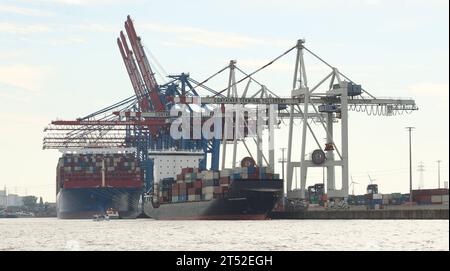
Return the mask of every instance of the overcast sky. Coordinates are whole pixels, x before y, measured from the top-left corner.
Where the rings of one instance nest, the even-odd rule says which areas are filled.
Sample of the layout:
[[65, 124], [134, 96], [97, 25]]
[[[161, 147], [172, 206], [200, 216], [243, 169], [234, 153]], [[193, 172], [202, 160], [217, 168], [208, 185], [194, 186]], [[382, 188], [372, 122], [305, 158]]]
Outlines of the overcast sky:
[[[409, 115], [377, 117], [351, 111], [349, 120], [350, 142], [350, 173], [356, 183], [354, 192], [363, 193], [369, 181], [367, 174], [376, 180], [383, 192], [408, 192], [408, 145], [405, 125], [418, 127], [413, 135], [414, 175], [415, 188], [419, 181], [417, 166], [420, 160], [425, 164], [425, 187], [437, 187], [437, 160], [442, 160], [441, 180], [448, 181], [449, 40], [448, 21], [448, 1], [389, 0], [295, 1], [278, 0], [274, 1], [146, 1], [142, 0], [122, 1], [92, 0], [1, 0], [0, 5], [0, 109], [2, 152], [0, 156], [0, 186], [7, 185], [9, 192], [34, 194], [48, 201], [55, 201], [55, 174], [57, 159], [60, 154], [56, 151], [42, 150], [43, 128], [53, 119], [74, 119], [132, 95], [133, 91], [115, 41], [128, 13], [134, 19], [137, 32], [142, 38], [147, 51], [152, 53], [169, 74], [188, 72], [199, 82], [222, 68], [232, 59], [237, 59], [237, 65], [249, 73], [294, 45], [298, 38], [306, 38], [306, 46], [348, 75], [377, 97], [411, 97], [415, 99], [420, 110]], [[294, 54], [290, 54], [255, 77], [281, 96], [289, 96], [293, 70]], [[321, 77], [322, 67], [311, 59], [306, 58], [311, 85]], [[321, 182], [321, 172], [313, 172], [307, 183]], [[285, 133], [281, 129], [277, 148], [286, 147]], [[212, 86], [221, 89], [227, 83], [217, 81]], [[300, 152], [300, 146], [295, 145], [294, 156]]]

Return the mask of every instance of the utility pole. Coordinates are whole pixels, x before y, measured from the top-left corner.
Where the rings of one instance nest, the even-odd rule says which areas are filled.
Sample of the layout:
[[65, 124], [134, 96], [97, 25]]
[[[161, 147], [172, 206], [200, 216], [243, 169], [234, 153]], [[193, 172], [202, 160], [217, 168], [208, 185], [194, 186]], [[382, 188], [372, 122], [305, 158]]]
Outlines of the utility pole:
[[438, 190], [440, 187], [440, 166], [441, 160], [439, 160], [437, 161], [438, 165]]
[[416, 128], [414, 127], [406, 127], [409, 133], [409, 168], [410, 174], [409, 179], [410, 183], [409, 187], [410, 193], [410, 203], [412, 203], [412, 183], [412, 155], [411, 138], [411, 132]]
[[424, 187], [424, 178], [425, 166], [423, 162], [424, 161], [420, 161], [418, 167], [418, 169], [417, 169], [420, 173], [419, 185], [418, 187], [419, 189], [423, 189]]
[[284, 180], [285, 175], [284, 171], [285, 173], [285, 161], [286, 163], [284, 152], [285, 154], [285, 150], [288, 148], [281, 148], [282, 153], [282, 157], [279, 161], [282, 165], [282, 179]]
[[281, 164], [281, 176], [283, 179], [284, 181], [284, 163], [286, 163], [286, 158], [284, 156], [284, 150], [285, 152], [286, 148], [281, 148], [281, 159], [279, 161]]

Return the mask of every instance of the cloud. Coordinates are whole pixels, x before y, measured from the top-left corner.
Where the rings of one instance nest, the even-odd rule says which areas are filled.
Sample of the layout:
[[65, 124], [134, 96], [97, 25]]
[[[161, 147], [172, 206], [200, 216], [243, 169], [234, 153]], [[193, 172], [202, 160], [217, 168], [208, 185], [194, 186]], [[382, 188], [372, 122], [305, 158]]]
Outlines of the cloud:
[[34, 33], [49, 32], [50, 30], [51, 29], [47, 26], [43, 25], [21, 25], [13, 23], [4, 22], [0, 22], [0, 33], [2, 32], [6, 33], [15, 34], [27, 34]]
[[79, 6], [96, 5], [112, 5], [123, 4], [126, 2], [127, 5], [131, 3], [137, 3], [144, 2], [144, 0], [130, 0], [126, 1], [120, 0], [25, 0], [23, 1], [30, 2], [44, 2], [63, 5], [75, 5]]
[[0, 66], [0, 83], [14, 88], [28, 91], [32, 93], [35, 93], [41, 90], [49, 79], [53, 71], [53, 68], [49, 66], [36, 65], [18, 64], [13, 64], [15, 65]]
[[18, 50], [11, 50], [9, 51], [0, 51], [0, 60], [4, 60], [15, 59], [21, 57], [25, 55], [24, 51]]
[[[162, 42], [162, 45], [174, 47], [201, 46], [219, 48], [236, 48], [262, 45], [286, 48], [295, 44], [295, 41], [287, 40], [252, 37], [235, 33], [208, 30], [200, 28], [186, 26], [168, 25], [149, 22], [141, 22], [136, 24], [138, 35], [142, 35], [142, 31], [146, 31], [170, 34], [177, 34], [173, 36], [174, 40], [167, 40]], [[94, 32], [116, 33], [118, 34], [121, 29], [107, 25], [96, 23], [86, 23], [71, 26], [79, 30]]]
[[261, 45], [277, 46], [282, 47], [286, 47], [293, 44], [293, 41], [267, 39], [259, 38], [233, 33], [207, 30], [199, 28], [183, 26], [165, 25], [154, 23], [141, 23], [136, 26], [139, 29], [155, 32], [177, 34], [175, 38], [179, 41], [177, 42], [164, 42], [167, 44], [171, 44], [176, 46], [189, 45], [199, 45], [209, 47], [220, 47], [231, 48]]
[[69, 45], [74, 44], [85, 44], [86, 42], [86, 40], [84, 38], [80, 37], [66, 37], [68, 38], [52, 39], [48, 40], [48, 44], [55, 46]]
[[25, 8], [17, 6], [7, 5], [0, 5], [0, 13], [9, 13], [22, 15], [31, 16], [45, 17], [54, 16], [54, 13], [46, 11], [44, 11], [36, 9]]
[[48, 123], [48, 118], [44, 116], [40, 116], [36, 114], [32, 114], [20, 113], [17, 112], [13, 113], [2, 112], [2, 114], [0, 114], [0, 121], [5, 124], [7, 124], [13, 126], [18, 124], [19, 125], [23, 125], [23, 124], [36, 126], [36, 128], [40, 128]]
[[423, 83], [419, 83], [411, 85], [408, 88], [409, 91], [418, 95], [423, 95], [436, 96], [447, 97], [448, 99], [449, 93], [449, 84], [447, 83], [429, 83], [425, 82]]
[[77, 30], [93, 32], [103, 32], [108, 33], [119, 32], [119, 29], [115, 28], [111, 26], [104, 25], [96, 23], [87, 23], [83, 24], [73, 25], [73, 27], [77, 29]]

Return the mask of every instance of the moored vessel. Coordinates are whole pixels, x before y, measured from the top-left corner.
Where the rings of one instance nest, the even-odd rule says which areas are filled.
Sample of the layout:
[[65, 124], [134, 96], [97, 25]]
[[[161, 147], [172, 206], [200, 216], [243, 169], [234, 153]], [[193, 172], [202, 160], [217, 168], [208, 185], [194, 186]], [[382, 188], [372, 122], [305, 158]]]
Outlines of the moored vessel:
[[121, 218], [137, 218], [138, 212], [139, 200], [143, 192], [142, 174], [138, 162], [133, 153], [65, 153], [59, 160], [57, 171], [57, 214], [58, 218], [67, 219], [90, 219], [93, 215], [100, 214], [106, 214], [108, 209], [114, 209]]
[[156, 219], [181, 220], [202, 219], [224, 220], [243, 219], [266, 219], [268, 214], [282, 198], [283, 188], [283, 180], [268, 167], [256, 167], [254, 163], [245, 164], [248, 158], [241, 163], [242, 167], [217, 171], [210, 170], [202, 171], [197, 168], [183, 168], [181, 173], [174, 178], [165, 178], [155, 185], [154, 194], [145, 196], [144, 211], [147, 216]]

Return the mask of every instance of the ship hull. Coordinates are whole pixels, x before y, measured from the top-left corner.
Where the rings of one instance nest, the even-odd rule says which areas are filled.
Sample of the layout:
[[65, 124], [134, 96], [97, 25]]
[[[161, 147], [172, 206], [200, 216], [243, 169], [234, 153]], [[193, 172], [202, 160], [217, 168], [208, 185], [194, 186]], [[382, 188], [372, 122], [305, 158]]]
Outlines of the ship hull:
[[169, 220], [259, 220], [266, 219], [268, 214], [282, 195], [283, 182], [279, 180], [253, 180], [237, 181], [236, 179], [230, 186], [227, 196], [223, 198], [214, 199], [207, 201], [193, 201], [173, 203], [167, 203], [155, 205], [150, 201], [144, 203], [144, 211], [146, 215], [154, 219]]
[[142, 193], [142, 189], [132, 188], [122, 188], [101, 187], [97, 188], [61, 188], [57, 195], [57, 217], [61, 219], [91, 219], [93, 215], [104, 214], [108, 208], [113, 208], [118, 211], [120, 218], [135, 218], [138, 216], [139, 206], [139, 200]]

